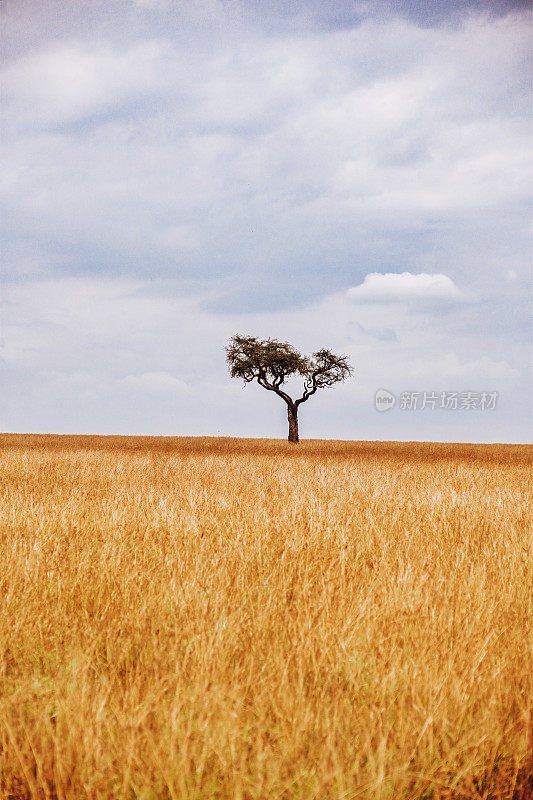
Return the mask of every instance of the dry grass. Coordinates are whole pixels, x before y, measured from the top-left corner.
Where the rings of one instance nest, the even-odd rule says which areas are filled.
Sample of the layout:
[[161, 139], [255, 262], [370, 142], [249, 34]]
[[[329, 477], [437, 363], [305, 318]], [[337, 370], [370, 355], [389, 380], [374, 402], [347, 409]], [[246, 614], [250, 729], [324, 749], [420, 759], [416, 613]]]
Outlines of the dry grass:
[[0, 440], [0, 798], [118, 798], [338, 800], [412, 798], [524, 798], [533, 796], [531, 750], [532, 666], [532, 568], [530, 531], [531, 447], [497, 446], [306, 442], [297, 447], [270, 440], [2, 436]]

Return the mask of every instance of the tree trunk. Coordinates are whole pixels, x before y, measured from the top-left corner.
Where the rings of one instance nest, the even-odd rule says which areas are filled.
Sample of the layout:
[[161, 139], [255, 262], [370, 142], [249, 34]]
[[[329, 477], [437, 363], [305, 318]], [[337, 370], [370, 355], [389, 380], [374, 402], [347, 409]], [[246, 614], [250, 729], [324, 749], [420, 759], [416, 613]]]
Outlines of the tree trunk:
[[298, 428], [298, 407], [294, 404], [288, 404], [288, 426], [289, 424], [288, 441], [291, 443], [299, 443]]

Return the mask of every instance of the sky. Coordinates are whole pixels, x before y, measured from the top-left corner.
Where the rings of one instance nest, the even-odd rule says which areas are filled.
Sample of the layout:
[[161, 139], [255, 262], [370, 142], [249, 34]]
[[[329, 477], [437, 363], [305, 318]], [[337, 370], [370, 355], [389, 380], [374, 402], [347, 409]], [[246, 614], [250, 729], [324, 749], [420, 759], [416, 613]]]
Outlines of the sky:
[[[234, 333], [288, 341], [307, 354], [324, 347], [348, 355], [355, 371], [349, 382], [319, 392], [300, 408], [300, 433], [303, 438], [493, 442], [531, 441], [531, 9], [523, 0], [358, 0], [38, 0], [4, 0], [1, 10], [3, 120], [0, 183], [2, 242], [0, 321], [0, 431], [9, 432], [285, 437], [285, 404], [273, 394], [229, 377], [223, 348]], [[375, 395], [383, 389], [395, 396], [393, 408], [377, 410]]]

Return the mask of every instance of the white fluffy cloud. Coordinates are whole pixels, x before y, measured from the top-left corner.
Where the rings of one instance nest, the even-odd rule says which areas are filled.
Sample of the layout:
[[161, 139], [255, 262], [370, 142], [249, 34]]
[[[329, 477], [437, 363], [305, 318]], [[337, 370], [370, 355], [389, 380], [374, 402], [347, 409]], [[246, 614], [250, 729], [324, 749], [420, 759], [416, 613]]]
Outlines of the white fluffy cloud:
[[349, 298], [358, 302], [386, 302], [427, 300], [462, 301], [466, 299], [464, 295], [450, 278], [443, 274], [429, 274], [425, 273], [415, 274], [404, 272], [402, 273], [387, 273], [383, 274], [373, 273], [367, 275], [361, 285], [350, 288], [347, 293]]

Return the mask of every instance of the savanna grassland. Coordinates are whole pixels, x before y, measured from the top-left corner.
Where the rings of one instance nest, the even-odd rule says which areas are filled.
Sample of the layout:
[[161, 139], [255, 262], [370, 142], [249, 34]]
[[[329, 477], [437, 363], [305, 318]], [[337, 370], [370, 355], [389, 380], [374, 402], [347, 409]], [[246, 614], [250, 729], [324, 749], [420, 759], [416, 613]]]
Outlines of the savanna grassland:
[[271, 440], [24, 436], [2, 435], [0, 445], [0, 798], [187, 800], [276, 798], [280, 800], [367, 800], [532, 797], [532, 664], [533, 575], [531, 543], [531, 449], [526, 446], [369, 443], [308, 441], [296, 446]]

